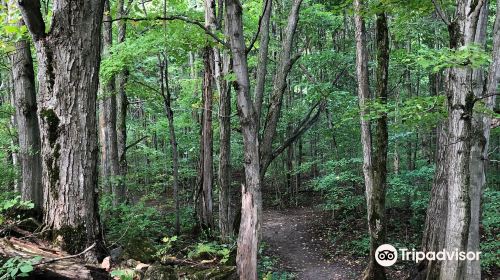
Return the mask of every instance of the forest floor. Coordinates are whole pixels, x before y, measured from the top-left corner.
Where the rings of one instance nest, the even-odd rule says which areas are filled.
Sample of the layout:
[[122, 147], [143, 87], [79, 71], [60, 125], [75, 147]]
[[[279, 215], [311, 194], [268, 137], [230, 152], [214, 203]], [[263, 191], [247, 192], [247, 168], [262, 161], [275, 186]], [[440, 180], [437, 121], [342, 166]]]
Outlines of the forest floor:
[[265, 246], [265, 252], [277, 258], [277, 266], [280, 271], [285, 271], [293, 273], [297, 279], [308, 280], [355, 279], [362, 271], [363, 267], [358, 263], [349, 263], [346, 261], [332, 261], [328, 256], [327, 250], [331, 249], [325, 238], [317, 229], [321, 225], [323, 218], [323, 213], [310, 207], [280, 210], [269, 209], [264, 211], [262, 233]]

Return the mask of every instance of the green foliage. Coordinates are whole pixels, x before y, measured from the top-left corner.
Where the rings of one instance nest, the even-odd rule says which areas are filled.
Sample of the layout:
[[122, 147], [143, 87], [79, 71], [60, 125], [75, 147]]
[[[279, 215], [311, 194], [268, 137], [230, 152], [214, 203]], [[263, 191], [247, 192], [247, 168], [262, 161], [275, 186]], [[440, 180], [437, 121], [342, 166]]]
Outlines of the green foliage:
[[121, 280], [133, 280], [134, 278], [134, 270], [120, 269], [119, 270], [115, 270], [111, 271], [110, 275]]
[[4, 220], [15, 218], [20, 219], [19, 213], [18, 215], [19, 210], [29, 210], [34, 208], [34, 203], [27, 201], [22, 201], [20, 196], [16, 196], [12, 198], [13, 193], [7, 193], [0, 196], [0, 226], [6, 221]]
[[147, 206], [144, 199], [133, 205], [120, 204], [118, 207], [113, 207], [111, 201], [111, 197], [104, 197], [101, 201], [100, 206], [101, 214], [105, 222], [106, 237], [108, 238], [110, 244], [121, 244], [125, 249], [125, 253], [137, 259], [146, 261], [151, 259], [155, 252], [154, 243], [154, 239], [162, 234], [164, 222], [164, 217], [155, 207]]
[[188, 252], [188, 257], [194, 259], [219, 258], [222, 264], [226, 263], [229, 259], [231, 252], [234, 248], [234, 245], [223, 244], [219, 244], [215, 242], [210, 242], [206, 243], [198, 243], [193, 249]]
[[485, 233], [481, 241], [480, 246], [482, 254], [481, 255], [481, 265], [483, 268], [488, 270], [494, 267], [500, 267], [500, 191], [488, 188], [484, 193], [484, 197], [482, 217], [482, 223]]
[[0, 268], [0, 280], [16, 279], [19, 277], [27, 277], [34, 269], [34, 264], [39, 262], [43, 258], [39, 257], [35, 257], [29, 260], [24, 260], [19, 257], [15, 257], [7, 259]]
[[177, 236], [174, 236], [170, 237], [165, 237], [162, 239], [162, 243], [157, 249], [157, 253], [156, 251], [155, 257], [160, 257], [160, 258], [169, 254], [173, 246], [173, 244], [176, 240], [177, 242]]
[[458, 67], [486, 68], [490, 61], [490, 56], [482, 47], [474, 45], [464, 46], [457, 49], [441, 48], [443, 49], [433, 49], [421, 48], [418, 52], [416, 56], [410, 57], [408, 58], [408, 62], [413, 62], [425, 69], [432, 70], [433, 72], [437, 72], [447, 68]]

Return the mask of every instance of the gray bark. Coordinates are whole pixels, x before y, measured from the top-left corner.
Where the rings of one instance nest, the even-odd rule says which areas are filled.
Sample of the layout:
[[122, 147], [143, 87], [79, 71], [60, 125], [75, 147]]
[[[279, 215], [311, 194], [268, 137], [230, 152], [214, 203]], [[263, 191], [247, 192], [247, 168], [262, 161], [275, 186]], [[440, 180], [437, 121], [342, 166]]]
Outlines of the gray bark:
[[46, 34], [39, 1], [18, 1], [25, 22], [35, 42], [39, 67], [38, 71], [39, 87], [38, 111], [40, 119], [42, 171], [42, 181], [44, 196], [44, 224], [53, 231], [53, 237], [57, 237], [63, 248], [72, 253], [79, 252], [96, 242], [100, 244], [84, 255], [88, 261], [96, 261], [99, 257], [101, 234], [97, 208], [97, 157], [98, 153], [97, 138], [96, 105], [100, 58], [101, 30], [104, 2], [97, 0], [70, 2], [63, 0], [53, 2], [52, 29]]
[[[471, 216], [467, 248], [467, 251], [477, 252], [480, 251], [479, 244], [480, 238], [479, 229], [479, 225], [481, 217], [481, 200], [482, 194], [486, 181], [486, 169], [488, 158], [488, 145], [490, 136], [491, 122], [491, 118], [482, 114], [475, 113], [473, 121], [473, 143], [471, 151], [470, 167], [470, 186]], [[475, 70], [474, 76], [477, 87], [474, 91], [477, 98], [485, 97], [486, 107], [491, 110], [494, 108], [500, 72], [500, 2], [497, 2], [496, 17], [493, 29], [493, 38], [492, 59], [486, 80], [486, 86], [483, 85], [484, 74]], [[485, 3], [480, 15], [478, 26], [478, 34], [476, 34], [476, 42], [484, 44], [486, 36], [486, 24], [488, 16], [488, 5]], [[481, 269], [479, 260], [467, 261], [466, 275], [466, 279], [481, 279]]]
[[233, 60], [233, 71], [236, 77], [236, 81], [234, 85], [237, 92], [237, 96], [238, 112], [243, 136], [244, 152], [245, 183], [242, 187], [242, 198], [241, 221], [238, 239], [237, 260], [237, 269], [240, 279], [245, 280], [257, 280], [257, 259], [260, 225], [261, 224], [260, 217], [262, 210], [261, 179], [260, 174], [259, 146], [258, 131], [258, 118], [251, 98], [249, 89], [250, 85], [245, 42], [243, 33], [242, 14], [242, 8], [241, 3], [237, 0], [225, 0], [226, 8], [228, 32]]
[[[113, 198], [113, 205], [117, 206], [119, 203], [123, 202], [125, 194], [124, 193], [123, 185], [116, 182], [119, 171], [119, 167], [117, 143], [117, 134], [116, 125], [117, 121], [115, 76], [108, 81], [101, 83], [100, 88], [99, 113], [99, 135], [101, 154], [101, 172], [103, 180], [103, 188], [105, 193], [112, 194]], [[112, 45], [112, 30], [111, 13], [109, 0], [105, 0], [105, 10], [103, 28], [103, 52], [105, 53]]]
[[[448, 174], [447, 178], [448, 196], [448, 207], [446, 223], [445, 249], [449, 252], [456, 251], [466, 251], [467, 247], [471, 212], [469, 185], [470, 185], [470, 172], [469, 168], [471, 149], [472, 118], [474, 102], [474, 92], [472, 88], [472, 69], [468, 67], [454, 67], [447, 70], [446, 85], [446, 91], [448, 102], [448, 131], [447, 164]], [[457, 1], [455, 19], [448, 27], [450, 39], [450, 47], [456, 49], [474, 43], [477, 30], [479, 15], [484, 1], [476, 2], [470, 0], [466, 1]], [[465, 279], [466, 273], [466, 261], [445, 260], [441, 267], [440, 279]]]
[[261, 162], [261, 177], [263, 178], [267, 169], [273, 158], [272, 157], [273, 151], [272, 146], [276, 133], [277, 125], [281, 114], [281, 110], [283, 102], [283, 98], [287, 84], [287, 78], [293, 64], [298, 57], [292, 59], [292, 53], [293, 41], [299, 17], [299, 10], [303, 0], [294, 0], [288, 19], [287, 29], [286, 27], [285, 37], [282, 43], [281, 54], [277, 67], [273, 83], [274, 84], [271, 98], [271, 102], [265, 122], [264, 130], [262, 136], [262, 145], [260, 146]]
[[[11, 57], [13, 85], [13, 99], [15, 107], [15, 117], [18, 133], [19, 152], [17, 153], [21, 171], [21, 179], [19, 183], [19, 188], [22, 200], [31, 201], [35, 204], [35, 209], [40, 210], [43, 202], [42, 191], [42, 164], [40, 154], [40, 135], [38, 118], [37, 113], [35, 77], [33, 66], [33, 62], [30, 45], [29, 41], [24, 39], [15, 43], [15, 50]], [[25, 25], [21, 20], [20, 25]], [[15, 3], [10, 5], [14, 7]]]
[[[219, 106], [220, 144], [218, 177], [219, 189], [219, 225], [222, 241], [228, 241], [233, 232], [231, 217], [230, 190], [231, 184], [231, 98], [231, 88], [228, 83], [224, 78], [229, 72], [230, 68], [230, 59], [229, 55], [225, 50], [221, 55], [219, 50], [214, 50], [219, 59], [216, 58], [216, 63], [219, 64], [218, 68], [221, 73], [216, 73], [220, 97]], [[220, 13], [219, 17], [222, 17], [223, 9], [223, 1], [219, 1], [219, 9]], [[226, 35], [228, 27], [226, 25], [224, 32]]]
[[255, 94], [254, 92], [255, 100], [255, 105], [256, 113], [260, 120], [262, 108], [265, 85], [266, 78], [267, 72], [269, 41], [269, 35], [270, 21], [272, 10], [272, 0], [265, 0], [263, 3], [263, 11], [264, 11], [261, 22], [260, 31], [260, 44], [256, 77]]

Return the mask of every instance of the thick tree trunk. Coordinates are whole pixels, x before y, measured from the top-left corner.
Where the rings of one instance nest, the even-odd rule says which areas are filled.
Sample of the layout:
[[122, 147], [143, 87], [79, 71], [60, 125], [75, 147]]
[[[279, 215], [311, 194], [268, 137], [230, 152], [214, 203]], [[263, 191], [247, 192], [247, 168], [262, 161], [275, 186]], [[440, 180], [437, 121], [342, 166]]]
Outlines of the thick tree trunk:
[[[482, 192], [486, 182], [485, 172], [488, 159], [488, 145], [490, 137], [491, 118], [481, 114], [474, 115], [473, 130], [473, 144], [471, 152], [470, 172], [471, 176], [470, 184], [471, 214], [467, 251], [477, 252], [480, 251], [479, 244], [480, 239], [479, 230], [479, 226], [481, 215], [481, 202]], [[486, 81], [486, 85], [482, 87], [482, 75], [480, 75], [477, 84], [478, 88], [475, 92], [476, 97], [480, 98], [485, 97], [486, 108], [494, 109], [500, 72], [500, 1], [497, 0], [496, 17], [493, 29], [493, 38], [492, 59]], [[466, 279], [481, 279], [481, 269], [479, 260], [467, 261], [467, 274]], [[479, 30], [479, 34], [476, 34], [476, 41], [481, 42], [485, 38], [488, 5], [484, 4], [478, 25]]]
[[42, 183], [44, 190], [44, 222], [64, 248], [71, 253], [79, 252], [96, 242], [100, 244], [86, 254], [86, 260], [95, 261], [100, 257], [101, 243], [101, 230], [98, 216], [97, 191], [97, 158], [98, 154], [97, 139], [96, 104], [99, 72], [101, 27], [104, 2], [96, 0], [72, 2], [58, 0], [53, 3], [52, 30], [46, 34], [39, 1], [18, 1], [22, 14], [35, 43], [39, 65], [38, 74], [40, 95], [38, 99], [42, 145], [41, 153], [43, 170], [42, 175]]
[[257, 280], [257, 257], [260, 226], [260, 217], [262, 209], [261, 184], [259, 150], [258, 127], [258, 120], [249, 90], [250, 85], [245, 42], [243, 33], [242, 14], [242, 8], [241, 3], [237, 0], [225, 0], [226, 8], [228, 31], [228, 35], [230, 42], [233, 59], [233, 71], [236, 77], [236, 81], [234, 85], [237, 91], [237, 96], [238, 112], [243, 136], [244, 152], [245, 183], [242, 187], [242, 204], [240, 230], [239, 229], [237, 256], [237, 268], [240, 279], [245, 280]]
[[16, 121], [18, 130], [19, 150], [18, 154], [21, 170], [21, 179], [19, 183], [19, 187], [22, 199], [34, 202], [36, 210], [40, 210], [43, 201], [42, 192], [42, 164], [40, 154], [40, 135], [38, 118], [37, 114], [36, 93], [35, 79], [30, 45], [27, 40], [20, 40], [15, 45], [16, 49], [11, 57], [13, 84], [13, 98], [16, 111]]
[[[437, 155], [436, 162], [436, 169], [432, 188], [431, 192], [431, 196], [427, 212], [422, 242], [422, 251], [427, 252], [437, 252], [443, 250], [446, 230], [447, 202], [447, 165], [446, 161], [447, 149], [447, 136], [445, 123], [438, 127], [437, 145], [436, 150]], [[415, 280], [426, 279], [439, 279], [441, 264], [440, 260], [430, 261], [424, 260], [417, 265], [417, 270], [410, 278]]]
[[[380, 245], [384, 244], [385, 238], [385, 199], [387, 172], [388, 131], [387, 126], [387, 115], [383, 113], [377, 118], [376, 131], [373, 146], [372, 162], [373, 178], [372, 185], [366, 185], [366, 193], [369, 235], [370, 235], [370, 257], [368, 266], [364, 272], [363, 279], [385, 279], [385, 273], [383, 267], [378, 264], [375, 259], [375, 251]], [[376, 91], [376, 100], [382, 104], [387, 103], [387, 93], [389, 58], [389, 37], [386, 13], [377, 13], [376, 28], [377, 68], [376, 76], [377, 80]]]
[[[119, 171], [119, 166], [117, 144], [117, 135], [116, 124], [117, 122], [115, 77], [113, 77], [108, 81], [101, 84], [100, 98], [99, 103], [99, 134], [101, 154], [101, 172], [103, 180], [103, 186], [104, 192], [113, 196], [113, 205], [117, 206], [119, 203], [123, 202], [124, 196], [124, 191], [116, 181]], [[112, 30], [111, 13], [109, 0], [105, 0], [105, 10], [103, 28], [103, 46], [104, 54], [112, 45]]]
[[[446, 80], [446, 91], [448, 102], [448, 131], [447, 164], [448, 174], [447, 178], [448, 196], [448, 209], [446, 223], [445, 249], [449, 252], [456, 251], [466, 251], [467, 247], [471, 214], [470, 187], [470, 172], [469, 168], [471, 148], [472, 116], [475, 99], [472, 87], [472, 69], [468, 67], [456, 67], [448, 70]], [[457, 1], [455, 20], [449, 24], [450, 47], [456, 49], [473, 44], [476, 33], [479, 14], [485, 2], [481, 1], [475, 5], [471, 0], [466, 1]], [[441, 267], [440, 279], [464, 279], [466, 275], [466, 261], [452, 260], [445, 260]]]

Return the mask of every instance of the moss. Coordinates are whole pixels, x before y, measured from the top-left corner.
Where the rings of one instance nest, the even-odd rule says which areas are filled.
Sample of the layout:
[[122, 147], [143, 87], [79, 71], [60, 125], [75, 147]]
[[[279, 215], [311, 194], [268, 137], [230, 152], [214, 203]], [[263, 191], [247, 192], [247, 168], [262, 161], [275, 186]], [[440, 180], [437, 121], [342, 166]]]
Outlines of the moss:
[[87, 243], [86, 230], [83, 224], [76, 227], [65, 226], [60, 229], [53, 232], [53, 236], [57, 239], [60, 235], [63, 241], [61, 245], [63, 250], [64, 250], [71, 254], [76, 254], [82, 251], [86, 248]]
[[48, 131], [48, 138], [50, 146], [53, 148], [56, 142], [59, 135], [59, 128], [60, 120], [57, 115], [54, 111], [53, 109], [42, 109], [40, 113], [42, 119], [46, 122]]

